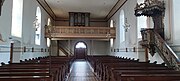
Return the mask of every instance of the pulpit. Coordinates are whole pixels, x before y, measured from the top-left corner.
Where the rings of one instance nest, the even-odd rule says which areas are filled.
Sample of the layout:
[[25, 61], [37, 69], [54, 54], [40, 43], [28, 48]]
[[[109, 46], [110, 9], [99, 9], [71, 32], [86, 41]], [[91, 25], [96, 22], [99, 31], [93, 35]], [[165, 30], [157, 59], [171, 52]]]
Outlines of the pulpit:
[[143, 16], [152, 17], [154, 25], [154, 28], [152, 29], [142, 29], [141, 31], [142, 37], [142, 41], [140, 42], [142, 46], [146, 46], [144, 47], [149, 48], [150, 54], [153, 56], [155, 53], [155, 40], [154, 42], [155, 38], [155, 32], [158, 33], [164, 40], [164, 24], [163, 22], [165, 9], [165, 5], [164, 1], [152, 0], [145, 0], [144, 3], [138, 4], [136, 5], [135, 9], [135, 13], [134, 15], [138, 17], [139, 16]]

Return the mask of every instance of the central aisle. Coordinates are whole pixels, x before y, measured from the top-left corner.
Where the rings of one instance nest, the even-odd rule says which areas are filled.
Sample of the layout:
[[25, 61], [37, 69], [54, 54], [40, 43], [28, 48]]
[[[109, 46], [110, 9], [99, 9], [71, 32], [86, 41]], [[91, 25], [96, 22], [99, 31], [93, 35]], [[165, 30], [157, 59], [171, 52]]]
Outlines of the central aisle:
[[74, 62], [72, 66], [72, 70], [70, 74], [69, 79], [68, 81], [98, 81], [96, 77], [92, 71], [88, 63], [86, 62], [88, 61], [82, 60], [78, 60], [74, 61]]

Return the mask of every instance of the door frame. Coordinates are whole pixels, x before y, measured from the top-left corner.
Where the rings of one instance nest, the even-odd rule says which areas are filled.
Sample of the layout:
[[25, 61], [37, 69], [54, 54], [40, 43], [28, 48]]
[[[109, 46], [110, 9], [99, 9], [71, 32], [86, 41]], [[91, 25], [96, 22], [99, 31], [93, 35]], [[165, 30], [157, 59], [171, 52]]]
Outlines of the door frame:
[[88, 48], [87, 44], [83, 41], [77, 41], [74, 46], [74, 53], [75, 59], [77, 55], [76, 54], [76, 48], [77, 50], [76, 45], [81, 42], [85, 44], [86, 48], [85, 49], [85, 58], [84, 58], [85, 60], [87, 55], [88, 49]]

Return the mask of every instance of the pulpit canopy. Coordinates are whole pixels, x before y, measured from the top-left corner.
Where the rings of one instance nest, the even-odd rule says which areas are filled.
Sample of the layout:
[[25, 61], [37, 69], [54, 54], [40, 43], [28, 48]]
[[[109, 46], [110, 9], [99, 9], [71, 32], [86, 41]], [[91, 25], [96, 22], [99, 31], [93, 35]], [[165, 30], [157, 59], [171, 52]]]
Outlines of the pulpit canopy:
[[152, 17], [153, 16], [162, 15], [162, 14], [165, 10], [165, 5], [164, 1], [152, 0], [145, 0], [144, 3], [140, 3], [139, 5], [138, 2], [135, 8], [135, 16], [151, 16]]

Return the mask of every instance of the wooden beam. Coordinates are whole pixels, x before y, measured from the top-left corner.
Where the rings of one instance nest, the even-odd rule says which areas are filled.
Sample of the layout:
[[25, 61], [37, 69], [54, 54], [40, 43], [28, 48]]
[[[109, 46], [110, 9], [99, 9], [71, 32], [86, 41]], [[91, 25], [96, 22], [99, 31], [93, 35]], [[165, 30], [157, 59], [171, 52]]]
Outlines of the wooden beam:
[[13, 61], [13, 51], [14, 43], [11, 43], [10, 48], [10, 63], [14, 62]]
[[41, 6], [49, 15], [55, 22], [56, 16], [50, 7], [47, 3], [46, 0], [37, 0], [37, 1]]

